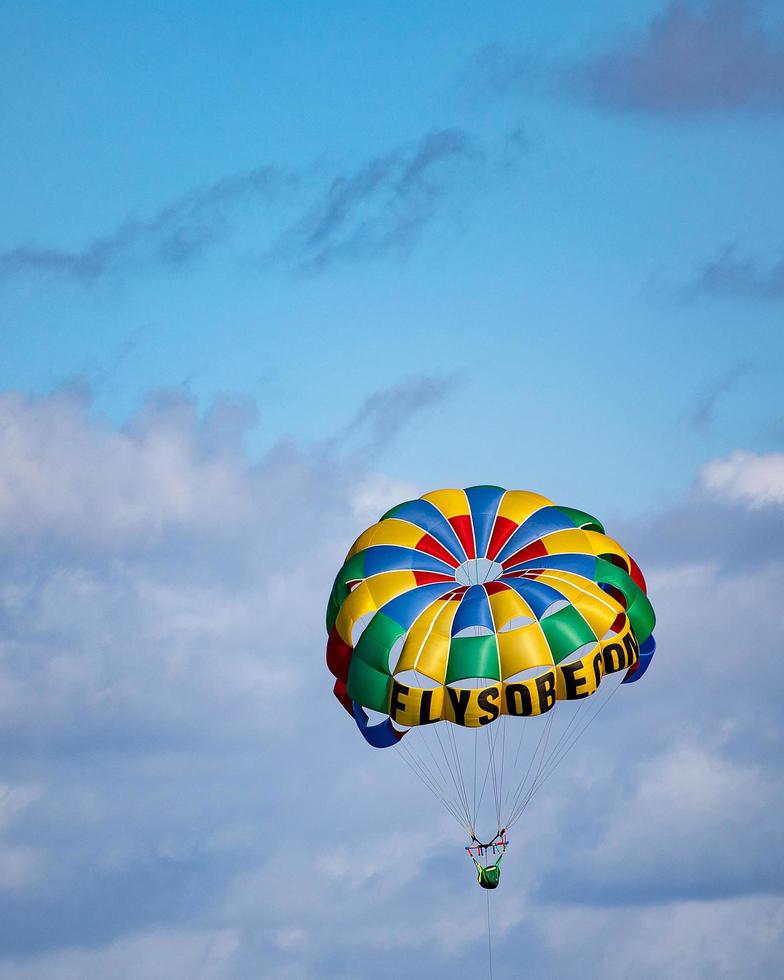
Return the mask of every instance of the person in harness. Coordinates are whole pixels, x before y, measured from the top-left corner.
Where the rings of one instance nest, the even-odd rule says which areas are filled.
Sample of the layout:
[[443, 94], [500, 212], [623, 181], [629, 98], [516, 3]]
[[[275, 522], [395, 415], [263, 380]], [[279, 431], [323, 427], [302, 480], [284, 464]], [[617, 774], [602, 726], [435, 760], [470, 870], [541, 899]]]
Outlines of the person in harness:
[[[480, 887], [487, 889], [496, 889], [500, 881], [500, 865], [508, 843], [504, 835], [505, 831], [501, 830], [491, 842], [484, 844], [478, 841], [476, 837], [471, 837], [476, 844], [466, 848], [474, 863], [477, 873], [477, 881]], [[477, 859], [482, 857], [491, 850], [495, 854], [500, 849], [501, 853], [493, 864], [484, 865]]]

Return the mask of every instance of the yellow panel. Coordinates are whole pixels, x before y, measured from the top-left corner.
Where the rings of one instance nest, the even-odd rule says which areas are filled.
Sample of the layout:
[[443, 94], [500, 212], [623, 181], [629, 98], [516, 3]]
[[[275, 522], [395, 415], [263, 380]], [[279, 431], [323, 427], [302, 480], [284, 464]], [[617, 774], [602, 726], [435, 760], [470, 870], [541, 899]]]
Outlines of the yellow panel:
[[371, 546], [374, 537], [377, 532], [380, 525], [376, 523], [363, 532], [355, 541], [347, 553], [346, 562], [357, 553]]
[[358, 552], [374, 545], [394, 545], [413, 548], [426, 533], [423, 529], [401, 520], [390, 518], [372, 526], [360, 535], [348, 553], [346, 561]]
[[381, 573], [364, 580], [357, 589], [365, 587], [369, 590], [375, 604], [375, 608], [379, 608], [393, 598], [416, 587], [416, 578], [414, 572], [409, 570], [400, 570]]
[[436, 631], [436, 620], [451, 607], [450, 625], [459, 603], [449, 601], [445, 599], [438, 599], [425, 609], [415, 621], [409, 629], [396, 666], [393, 673], [397, 674], [407, 670], [418, 669], [417, 661], [423, 646], [434, 631], [448, 634], [448, 630]]
[[552, 506], [552, 501], [542, 495], [528, 491], [507, 491], [503, 497], [498, 512], [498, 516], [506, 518], [517, 523], [521, 523], [535, 512], [543, 507]]
[[412, 687], [397, 682], [391, 687], [389, 711], [394, 721], [410, 728], [439, 719], [466, 727], [476, 728], [491, 724], [501, 715], [519, 716], [540, 715], [550, 710], [558, 700], [578, 699], [593, 695], [606, 673], [629, 669], [638, 659], [638, 647], [628, 626], [620, 634], [598, 644], [589, 652], [578, 659], [555, 666], [551, 663], [530, 665], [546, 668], [533, 678], [511, 683], [502, 683], [479, 689], [442, 687], [431, 689]]
[[497, 684], [486, 688], [476, 689], [447, 687], [442, 689], [444, 693], [443, 699], [442, 716], [447, 721], [470, 728], [479, 727], [490, 723], [501, 714], [502, 692], [502, 684]]
[[602, 589], [600, 585], [591, 579], [572, 571], [561, 569], [552, 569], [542, 568], [531, 574], [534, 580], [545, 581], [548, 577], [559, 583], [556, 587], [560, 589], [560, 583], [567, 583], [577, 588], [584, 590], [597, 599], [612, 603], [611, 597]]
[[416, 660], [416, 669], [423, 674], [433, 680], [441, 683], [445, 681], [451, 634], [451, 627], [459, 605], [456, 601], [442, 603], [443, 607], [440, 614], [434, 623], [433, 628], [423, 641]]
[[556, 588], [585, 618], [598, 638], [602, 637], [612, 624], [619, 613], [623, 611], [622, 607], [609, 595], [592, 582], [583, 578], [558, 571], [544, 571], [536, 579]]
[[593, 531], [585, 531], [589, 546], [593, 554], [597, 555], [608, 554], [616, 555], [622, 558], [626, 564], [627, 571], [630, 567], [629, 555], [618, 542], [606, 535]]
[[407, 686], [397, 683], [392, 685], [390, 692], [390, 716], [394, 722], [407, 727], [412, 727], [437, 721], [442, 716], [444, 693], [444, 687], [428, 689]]
[[553, 666], [554, 660], [538, 622], [498, 634], [498, 641], [502, 670], [502, 677], [505, 679], [531, 667], [544, 666]]
[[424, 495], [422, 499], [427, 500], [439, 509], [447, 519], [458, 516], [470, 514], [470, 509], [466, 495], [463, 490], [451, 489], [445, 489], [431, 492]]
[[494, 624], [497, 631], [512, 619], [522, 616], [528, 616], [532, 619], [537, 619], [527, 602], [514, 590], [510, 588], [489, 595], [489, 601]]
[[[511, 716], [522, 717], [542, 714], [554, 705], [557, 692], [556, 668], [541, 673], [532, 678], [503, 685], [503, 698], [502, 709], [503, 713]], [[544, 683], [542, 692], [540, 693], [537, 681], [541, 679]]]
[[563, 554], [567, 553], [592, 554], [591, 545], [587, 539], [585, 531], [578, 529], [565, 529], [544, 535], [541, 539], [546, 548], [548, 554]]
[[595, 693], [601, 680], [601, 672], [597, 679], [597, 673], [592, 664], [593, 657], [600, 651], [601, 647], [598, 643], [595, 648], [577, 660], [564, 662], [556, 667], [556, 690], [558, 700], [580, 699]]
[[361, 582], [345, 599], [339, 611], [336, 621], [337, 632], [346, 643], [352, 644], [352, 632], [354, 624], [364, 615], [379, 608], [391, 599], [416, 586], [416, 579], [412, 571], [393, 571], [374, 576]]
[[579, 698], [594, 693], [606, 674], [629, 669], [638, 659], [639, 648], [630, 630], [627, 625], [619, 634], [599, 643], [590, 651], [578, 659], [561, 663], [556, 669], [557, 696], [559, 700]]

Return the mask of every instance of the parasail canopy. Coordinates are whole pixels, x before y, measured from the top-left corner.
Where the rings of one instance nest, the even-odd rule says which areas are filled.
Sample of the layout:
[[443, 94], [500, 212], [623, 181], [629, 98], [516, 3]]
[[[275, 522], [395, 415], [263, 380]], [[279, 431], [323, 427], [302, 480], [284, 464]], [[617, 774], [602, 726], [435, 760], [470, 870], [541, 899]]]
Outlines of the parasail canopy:
[[[553, 504], [548, 498], [529, 491], [507, 491], [493, 485], [439, 490], [394, 507], [356, 540], [335, 580], [327, 612], [327, 662], [336, 679], [334, 692], [370, 743], [378, 747], [394, 745], [408, 729], [443, 721], [474, 729], [492, 724], [504, 716], [524, 717], [545, 714], [560, 700], [580, 700], [594, 694], [605, 675], [625, 670], [625, 683], [639, 678], [646, 670], [655, 649], [652, 634], [655, 619], [641, 571], [620, 544], [606, 535], [600, 522], [585, 512]], [[365, 708], [388, 716], [384, 723], [371, 725]]]

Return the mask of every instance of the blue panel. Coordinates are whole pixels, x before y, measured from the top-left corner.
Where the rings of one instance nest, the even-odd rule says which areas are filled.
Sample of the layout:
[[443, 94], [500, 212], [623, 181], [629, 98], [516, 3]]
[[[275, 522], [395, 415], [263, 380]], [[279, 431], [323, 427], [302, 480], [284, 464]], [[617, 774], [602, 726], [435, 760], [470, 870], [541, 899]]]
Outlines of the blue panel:
[[527, 601], [538, 620], [541, 615], [554, 602], [566, 598], [559, 592], [550, 586], [540, 582], [509, 577], [503, 577], [500, 581], [512, 588], [523, 598]]
[[641, 646], [639, 653], [639, 664], [637, 668], [627, 672], [622, 683], [632, 683], [640, 679], [648, 669], [656, 649], [656, 644], [653, 636], [651, 634]]
[[467, 556], [455, 532], [442, 513], [429, 501], [418, 499], [403, 504], [393, 509], [390, 513], [390, 517], [407, 521], [421, 528], [428, 533], [452, 553], [459, 562], [467, 561]]
[[378, 748], [390, 747], [396, 745], [407, 732], [396, 730], [389, 718], [376, 725], [370, 725], [368, 715], [356, 701], [352, 701], [353, 714], [358, 728], [365, 739], [371, 746]]
[[477, 557], [485, 557], [499, 504], [505, 492], [502, 488], [491, 486], [478, 486], [468, 488], [465, 492], [468, 499], [473, 526]]
[[480, 585], [476, 585], [469, 588], [463, 597], [453, 622], [450, 635], [454, 636], [465, 628], [473, 626], [482, 626], [494, 631], [494, 624], [487, 594], [484, 588]]
[[547, 506], [531, 515], [511, 536], [495, 560], [502, 562], [524, 546], [531, 543], [546, 534], [554, 531], [566, 529], [574, 530], [574, 526], [559, 508], [552, 506]]
[[567, 571], [595, 581], [596, 563], [597, 557], [577, 554], [564, 554], [566, 555], [542, 556], [508, 567], [506, 571], [530, 569], [550, 569]]
[[440, 572], [454, 577], [454, 568], [432, 556], [417, 550], [400, 546], [386, 545], [370, 546], [363, 552], [365, 577], [383, 572], [394, 570], [415, 570]]
[[434, 601], [459, 587], [456, 581], [444, 583], [435, 583], [416, 587], [396, 597], [385, 604], [379, 611], [393, 620], [405, 629], [409, 628], [423, 611]]

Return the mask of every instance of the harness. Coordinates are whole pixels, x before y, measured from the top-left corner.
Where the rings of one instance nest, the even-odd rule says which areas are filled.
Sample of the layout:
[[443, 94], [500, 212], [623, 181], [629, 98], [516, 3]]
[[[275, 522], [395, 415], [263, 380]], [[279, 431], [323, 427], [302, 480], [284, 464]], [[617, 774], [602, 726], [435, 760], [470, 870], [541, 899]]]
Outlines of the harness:
[[[472, 834], [473, 844], [465, 848], [474, 863], [477, 870], [477, 880], [480, 886], [486, 889], [497, 889], [500, 879], [500, 864], [509, 843], [506, 837], [504, 828], [498, 832], [492, 840], [486, 843], [481, 842]], [[477, 859], [482, 858], [491, 851], [494, 855], [500, 851], [495, 863], [485, 866]]]

